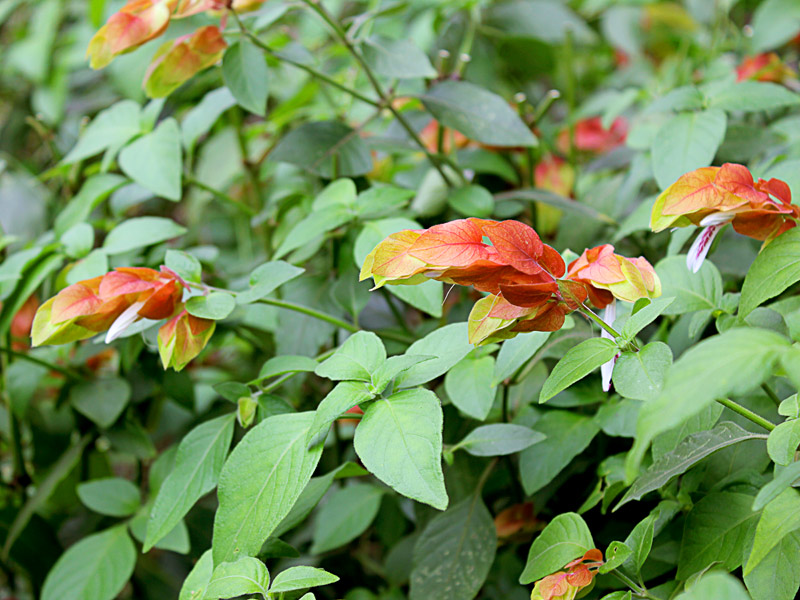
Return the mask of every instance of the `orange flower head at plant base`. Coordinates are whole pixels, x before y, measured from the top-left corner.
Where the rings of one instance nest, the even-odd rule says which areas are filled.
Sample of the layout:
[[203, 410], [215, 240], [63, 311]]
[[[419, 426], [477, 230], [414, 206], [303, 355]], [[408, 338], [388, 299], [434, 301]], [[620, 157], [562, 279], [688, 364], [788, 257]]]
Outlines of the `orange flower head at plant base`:
[[757, 55], [746, 57], [739, 65], [736, 70], [738, 82], [749, 80], [767, 82], [782, 83], [788, 80], [797, 78], [796, 72], [782, 61], [776, 53], [762, 53]]
[[704, 167], [683, 175], [660, 195], [654, 205], [651, 216], [651, 228], [655, 231], [660, 231], [669, 227], [700, 226], [704, 228], [695, 241], [687, 257], [687, 265], [694, 273], [699, 269], [708, 252], [715, 237], [722, 227], [728, 223], [739, 233], [767, 243], [782, 233], [794, 227], [800, 217], [800, 207], [791, 204], [791, 192], [786, 182], [776, 179], [754, 181], [751, 172], [742, 165], [727, 163], [720, 167]]
[[213, 65], [220, 60], [227, 45], [218, 27], [214, 26], [206, 26], [191, 34], [163, 44], [156, 53], [145, 77], [144, 89], [148, 96], [152, 98], [165, 97], [200, 71]]
[[158, 271], [148, 268], [126, 267], [117, 269], [102, 276], [76, 283], [65, 288], [39, 308], [34, 319], [32, 330], [33, 345], [50, 344], [60, 344], [87, 338], [107, 330], [106, 343], [118, 337], [133, 323], [143, 318], [158, 320], [173, 316], [184, 291], [184, 283], [175, 273], [165, 267]]
[[591, 549], [584, 554], [584, 556], [569, 563], [562, 570], [547, 576], [536, 582], [531, 595], [531, 600], [573, 600], [580, 591], [591, 585], [599, 568], [603, 563], [603, 556], [601, 551], [597, 549]]

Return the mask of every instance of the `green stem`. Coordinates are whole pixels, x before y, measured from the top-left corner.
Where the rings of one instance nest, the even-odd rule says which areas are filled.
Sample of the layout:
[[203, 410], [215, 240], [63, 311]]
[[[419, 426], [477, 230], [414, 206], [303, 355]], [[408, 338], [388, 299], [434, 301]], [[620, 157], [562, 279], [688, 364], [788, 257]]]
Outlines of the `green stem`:
[[646, 598], [650, 600], [659, 600], [656, 596], [652, 595], [647, 589], [639, 585], [626, 575], [617, 569], [614, 569], [609, 572], [626, 585], [633, 591], [634, 595], [642, 598]]
[[260, 298], [258, 302], [290, 310], [304, 314], [326, 322], [354, 333], [362, 330], [360, 328], [339, 318], [306, 306], [301, 305], [286, 301], [268, 298]]
[[312, 76], [342, 91], [363, 102], [376, 107], [382, 107], [382, 103], [375, 100], [364, 95], [359, 92], [340, 83], [331, 77], [305, 64], [301, 63], [274, 51], [256, 36], [246, 29], [239, 16], [235, 11], [231, 11], [239, 26], [243, 34], [254, 44], [260, 48], [266, 53], [277, 60], [289, 64], [306, 72]]
[[302, 2], [317, 14], [331, 29], [337, 38], [341, 42], [363, 70], [374, 90], [380, 99], [379, 105], [388, 109], [411, 138], [425, 154], [428, 160], [440, 174], [448, 187], [453, 187], [453, 183], [443, 168], [444, 163], [450, 166], [465, 181], [462, 171], [446, 157], [435, 155], [429, 151], [417, 133], [408, 121], [397, 110], [392, 103], [393, 98], [386, 93], [372, 70], [356, 47], [352, 43], [331, 14], [324, 8], [319, 0], [302, 0]]
[[782, 401], [768, 383], [764, 382], [761, 385], [762, 390], [766, 393], [769, 398], [779, 407]]
[[80, 380], [84, 379], [79, 373], [71, 369], [57, 365], [22, 352], [18, 352], [6, 347], [0, 346], [0, 353], [4, 353], [8, 355], [46, 368], [59, 373], [72, 380]]
[[185, 176], [185, 182], [189, 185], [193, 186], [212, 194], [213, 196], [222, 201], [233, 206], [240, 211], [251, 217], [257, 214], [255, 210], [243, 202], [228, 195], [190, 176]]
[[460, 46], [454, 73], [460, 76], [465, 68], [470, 59], [470, 55], [476, 34], [478, 17], [477, 10], [478, 12], [477, 4], [469, 9], [467, 19], [466, 30]]
[[616, 339], [617, 338], [621, 337], [621, 334], [615, 330], [612, 326], [607, 323], [590, 309], [584, 305], [582, 305], [580, 311], [583, 314], [593, 321], [599, 326]]
[[[27, 474], [24, 462], [21, 434], [19, 423], [13, 409], [7, 387], [8, 359], [5, 353], [0, 353], [0, 397], [7, 410], [9, 438], [12, 453], [13, 477], [23, 488], [27, 486], [30, 480]], [[7, 342], [10, 343], [10, 335], [7, 335]]]
[[717, 398], [716, 402], [733, 411], [745, 418], [765, 429], [769, 431], [774, 430], [776, 426], [764, 418], [743, 406], [727, 398]]

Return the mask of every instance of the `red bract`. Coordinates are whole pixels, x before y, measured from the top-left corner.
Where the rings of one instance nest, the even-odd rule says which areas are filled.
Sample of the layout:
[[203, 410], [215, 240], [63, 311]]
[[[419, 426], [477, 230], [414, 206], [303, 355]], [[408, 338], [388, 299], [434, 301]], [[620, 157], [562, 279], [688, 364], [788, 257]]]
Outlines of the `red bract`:
[[754, 181], [751, 172], [742, 165], [727, 163], [720, 167], [707, 167], [698, 169], [682, 176], [658, 197], [651, 215], [651, 227], [655, 232], [671, 227], [697, 225], [705, 228], [690, 250], [687, 262], [690, 269], [698, 271], [717, 233], [725, 224], [730, 223], [738, 233], [767, 242], [795, 226], [800, 218], [800, 207], [791, 204], [791, 191], [785, 182], [775, 179]]
[[500, 512], [494, 519], [495, 527], [499, 538], [507, 538], [524, 531], [533, 531], [539, 523], [535, 516], [534, 506], [531, 501], [511, 506]]
[[[627, 135], [628, 125], [626, 120], [622, 117], [617, 117], [608, 129], [604, 128], [600, 116], [579, 120], [575, 125], [575, 148], [580, 151], [601, 154], [605, 153], [623, 144]], [[557, 146], [562, 153], [567, 153], [569, 149], [569, 130], [564, 128], [559, 135]]]
[[13, 317], [10, 326], [10, 334], [12, 342], [12, 349], [19, 351], [25, 350], [29, 347], [28, 342], [34, 317], [39, 305], [38, 299], [35, 295], [31, 295]]
[[746, 57], [739, 65], [736, 70], [737, 76], [737, 81], [753, 80], [767, 82], [782, 83], [790, 79], [795, 79], [796, 75], [795, 71], [781, 61], [778, 55], [774, 53], [764, 53], [753, 56]]

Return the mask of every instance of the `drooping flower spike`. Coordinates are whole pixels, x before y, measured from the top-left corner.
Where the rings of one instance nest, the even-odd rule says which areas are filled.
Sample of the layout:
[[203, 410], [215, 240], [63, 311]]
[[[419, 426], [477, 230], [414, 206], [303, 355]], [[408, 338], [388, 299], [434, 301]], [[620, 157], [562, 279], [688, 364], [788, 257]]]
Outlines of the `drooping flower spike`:
[[159, 330], [158, 342], [165, 369], [171, 366], [178, 371], [201, 351], [213, 332], [214, 323], [188, 315], [183, 309], [182, 297], [187, 285], [178, 275], [163, 265], [160, 271], [138, 267], [123, 267], [94, 278], [78, 282], [65, 288], [39, 307], [34, 318], [31, 333], [33, 345], [62, 344], [88, 338], [106, 331], [105, 342], [109, 343], [120, 336], [133, 324], [142, 319], [159, 320], [175, 317]]
[[615, 298], [632, 301], [660, 295], [660, 283], [652, 267], [644, 258], [630, 259], [614, 254], [610, 245], [588, 250], [571, 264], [569, 274], [562, 258], [552, 247], [543, 243], [532, 228], [517, 221], [497, 221], [469, 218], [434, 226], [427, 230], [405, 230], [391, 235], [377, 245], [367, 257], [361, 271], [361, 280], [372, 277], [378, 287], [387, 284], [416, 284], [432, 279], [471, 287], [489, 294], [477, 302], [470, 313], [468, 325], [470, 343], [482, 345], [514, 337], [521, 331], [555, 331], [563, 326], [566, 315], [581, 308], [588, 299], [598, 308], [604, 308]]
[[[600, 154], [606, 153], [625, 143], [628, 129], [628, 123], [623, 117], [619, 117], [607, 128], [603, 127], [601, 116], [580, 119], [575, 125], [574, 139], [575, 149], [579, 151]], [[569, 152], [570, 134], [568, 129], [564, 129], [559, 134], [557, 141], [557, 146], [560, 151], [565, 154]]]
[[724, 225], [731, 223], [735, 231], [746, 236], [769, 243], [774, 238], [795, 226], [800, 218], [800, 207], [791, 204], [791, 192], [786, 182], [776, 179], [754, 181], [751, 172], [742, 165], [727, 163], [720, 167], [704, 167], [683, 175], [660, 195], [654, 205], [651, 217], [651, 228], [657, 232], [670, 227], [699, 226], [704, 228], [693, 244], [687, 257], [687, 266], [694, 272], [699, 270], [715, 237]]
[[[586, 285], [589, 298], [594, 306], [603, 310], [602, 319], [611, 326], [616, 318], [616, 299], [633, 302], [643, 298], [654, 298], [661, 295], [661, 283], [651, 264], [644, 257], [628, 258], [614, 253], [614, 247], [608, 244], [585, 250], [582, 255], [570, 263], [566, 278], [582, 283]], [[618, 353], [612, 360], [601, 366], [602, 387], [605, 392], [610, 390], [614, 364], [619, 357]], [[612, 339], [611, 335], [605, 329], [601, 331], [601, 337]]]
[[531, 600], [574, 600], [578, 593], [591, 584], [600, 567], [604, 564], [602, 552], [598, 549], [591, 549], [580, 558], [570, 562], [562, 570], [547, 576], [536, 582], [531, 595]]

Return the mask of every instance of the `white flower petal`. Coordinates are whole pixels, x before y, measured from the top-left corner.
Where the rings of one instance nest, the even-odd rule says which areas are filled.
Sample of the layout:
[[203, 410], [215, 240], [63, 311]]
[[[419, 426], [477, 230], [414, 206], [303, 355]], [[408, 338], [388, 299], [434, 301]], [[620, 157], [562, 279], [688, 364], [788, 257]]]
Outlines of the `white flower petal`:
[[138, 302], [133, 304], [117, 317], [108, 330], [105, 340], [107, 344], [119, 337], [128, 327], [141, 318], [138, 314], [138, 310], [144, 305], [144, 302]]
[[721, 225], [710, 225], [702, 230], [693, 243], [687, 256], [687, 266], [689, 270], [696, 273], [701, 267], [709, 251], [714, 239], [722, 227]]

